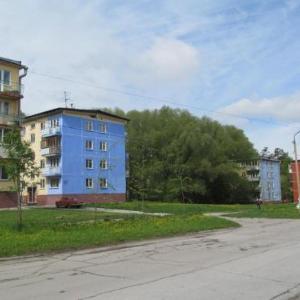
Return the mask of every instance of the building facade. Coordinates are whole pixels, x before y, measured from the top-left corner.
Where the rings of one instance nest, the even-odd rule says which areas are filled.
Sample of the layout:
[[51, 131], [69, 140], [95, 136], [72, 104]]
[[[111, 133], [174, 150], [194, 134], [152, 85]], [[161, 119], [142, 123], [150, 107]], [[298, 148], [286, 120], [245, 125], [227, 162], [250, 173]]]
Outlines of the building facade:
[[248, 161], [241, 163], [242, 169], [242, 175], [244, 176], [255, 185], [257, 186], [258, 194], [257, 196], [263, 201], [279, 202], [282, 200], [281, 191], [280, 165], [280, 160], [262, 157], [258, 160], [254, 160]]
[[[28, 68], [20, 63], [22, 62], [0, 57], [0, 140], [2, 141], [7, 130], [11, 127], [19, 124], [21, 109], [21, 100], [23, 97], [23, 93], [22, 78], [26, 76]], [[0, 147], [0, 208], [7, 207], [12, 207], [16, 206], [17, 196], [13, 191], [11, 182], [9, 182], [5, 167], [5, 162], [6, 156], [5, 151]]]
[[[293, 199], [294, 203], [298, 203], [298, 198], [299, 194], [297, 182], [296, 173], [296, 165], [294, 160], [289, 166], [289, 170], [291, 186], [293, 194]], [[298, 168], [300, 174], [300, 161], [298, 161]], [[300, 175], [299, 176], [300, 178]]]
[[69, 108], [59, 108], [27, 117], [23, 121], [24, 129], [24, 139], [30, 143], [35, 155], [35, 160], [41, 171], [39, 178], [29, 180], [29, 184], [24, 192], [25, 200], [28, 204], [53, 205], [64, 196], [74, 197], [85, 202], [97, 202], [124, 201], [126, 197], [126, 180], [125, 125], [128, 119], [98, 110], [84, 110]]

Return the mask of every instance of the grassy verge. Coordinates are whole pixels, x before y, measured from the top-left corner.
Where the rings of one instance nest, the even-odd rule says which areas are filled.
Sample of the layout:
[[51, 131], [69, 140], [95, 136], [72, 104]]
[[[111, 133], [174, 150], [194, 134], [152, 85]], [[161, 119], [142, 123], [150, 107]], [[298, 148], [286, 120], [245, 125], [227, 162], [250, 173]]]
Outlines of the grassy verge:
[[143, 206], [142, 201], [131, 201], [133, 202], [113, 203], [103, 203], [89, 204], [86, 206], [95, 207], [93, 206], [105, 208], [119, 209], [134, 210], [154, 213], [157, 212], [161, 212], [179, 215], [185, 214], [189, 214], [217, 212], [236, 212], [246, 210], [250, 208], [254, 207], [254, 205], [241, 205], [237, 204], [233, 205], [221, 205], [199, 204], [189, 204], [175, 203], [159, 202], [155, 202], [145, 201]]
[[164, 217], [123, 215], [97, 213], [88, 211], [45, 209], [32, 209], [24, 211], [24, 229], [19, 233], [15, 227], [15, 219], [16, 213], [13, 211], [0, 211], [0, 257], [36, 253], [40, 253], [72, 249], [80, 249], [97, 246], [109, 245], [127, 241], [140, 240], [149, 238], [170, 236], [184, 233], [238, 226], [238, 224], [231, 221], [219, 218], [204, 216], [200, 214], [175, 215]]
[[241, 205], [237, 204], [233, 205], [220, 205], [198, 204], [165, 203], [161, 202], [152, 202], [146, 201], [143, 207], [141, 201], [132, 201], [134, 202], [95, 204], [89, 204], [89, 206], [94, 206], [106, 208], [110, 208], [134, 210], [142, 210], [146, 212], [164, 212], [179, 215], [196, 214], [201, 213], [224, 212], [227, 216], [236, 217], [263, 218], [288, 218], [295, 219], [300, 218], [300, 213], [294, 204], [263, 204], [260, 210], [253, 204]]

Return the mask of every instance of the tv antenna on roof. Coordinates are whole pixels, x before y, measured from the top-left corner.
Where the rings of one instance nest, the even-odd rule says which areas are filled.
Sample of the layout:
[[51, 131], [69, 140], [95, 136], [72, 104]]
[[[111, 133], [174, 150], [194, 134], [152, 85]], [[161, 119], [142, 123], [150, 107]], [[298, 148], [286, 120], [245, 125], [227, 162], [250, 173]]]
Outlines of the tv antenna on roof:
[[64, 99], [66, 109], [68, 106], [68, 101], [70, 101], [70, 97], [69, 99], [68, 96], [67, 91], [64, 91]]

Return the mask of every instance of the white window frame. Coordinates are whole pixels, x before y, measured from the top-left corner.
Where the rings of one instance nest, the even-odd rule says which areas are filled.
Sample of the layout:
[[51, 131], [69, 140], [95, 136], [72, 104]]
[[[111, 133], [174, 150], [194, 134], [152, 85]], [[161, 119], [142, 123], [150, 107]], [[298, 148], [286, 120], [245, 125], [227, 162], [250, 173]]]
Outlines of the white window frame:
[[[11, 86], [11, 72], [7, 70], [1, 69], [0, 70], [0, 90], [1, 92], [5, 91], [5, 86]], [[4, 74], [6, 71], [9, 75], [9, 81], [8, 83], [4, 83]]]
[[94, 144], [93, 140], [86, 140], [85, 143], [85, 149], [88, 150], [93, 150], [94, 148]]
[[[108, 187], [108, 182], [107, 178], [101, 178], [100, 177], [99, 182], [100, 189], [107, 189]], [[101, 183], [105, 182], [104, 183], [104, 184]]]
[[103, 122], [101, 122], [99, 127], [100, 131], [100, 133], [107, 133], [107, 123]]
[[94, 166], [93, 161], [93, 159], [86, 159], [85, 164], [86, 165], [86, 169], [93, 169], [93, 164]]
[[108, 148], [108, 142], [106, 141], [100, 141], [100, 151], [107, 152]]
[[109, 169], [108, 168], [108, 161], [105, 159], [101, 159], [100, 162], [99, 167], [100, 165], [100, 169], [105, 170]]
[[33, 132], [30, 136], [30, 143], [35, 143], [35, 135]]
[[86, 131], [93, 131], [93, 121], [89, 120], [87, 120], [85, 126]]
[[[60, 184], [59, 180], [60, 182], [59, 178], [52, 178], [51, 177], [50, 181], [49, 185], [50, 183], [50, 188], [55, 189], [55, 188], [59, 188], [59, 182]], [[57, 185], [54, 185], [53, 187], [52, 183], [54, 180], [57, 181]]]
[[45, 189], [45, 179], [41, 179], [40, 182], [40, 189]]
[[86, 178], [85, 181], [85, 185], [87, 189], [92, 189], [93, 187], [93, 178]]

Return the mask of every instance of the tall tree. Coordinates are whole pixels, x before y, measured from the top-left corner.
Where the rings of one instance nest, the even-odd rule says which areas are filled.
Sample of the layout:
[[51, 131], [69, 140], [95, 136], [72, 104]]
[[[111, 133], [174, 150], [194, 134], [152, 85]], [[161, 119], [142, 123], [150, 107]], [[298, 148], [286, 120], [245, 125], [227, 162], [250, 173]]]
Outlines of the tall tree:
[[20, 128], [14, 127], [6, 132], [3, 142], [0, 143], [6, 154], [5, 167], [8, 175], [8, 179], [12, 181], [14, 190], [17, 194], [17, 225], [20, 230], [22, 227], [22, 192], [23, 188], [27, 185], [29, 181], [34, 179], [39, 173], [39, 168], [35, 166], [34, 159], [34, 154], [27, 142], [22, 141], [21, 137]]

